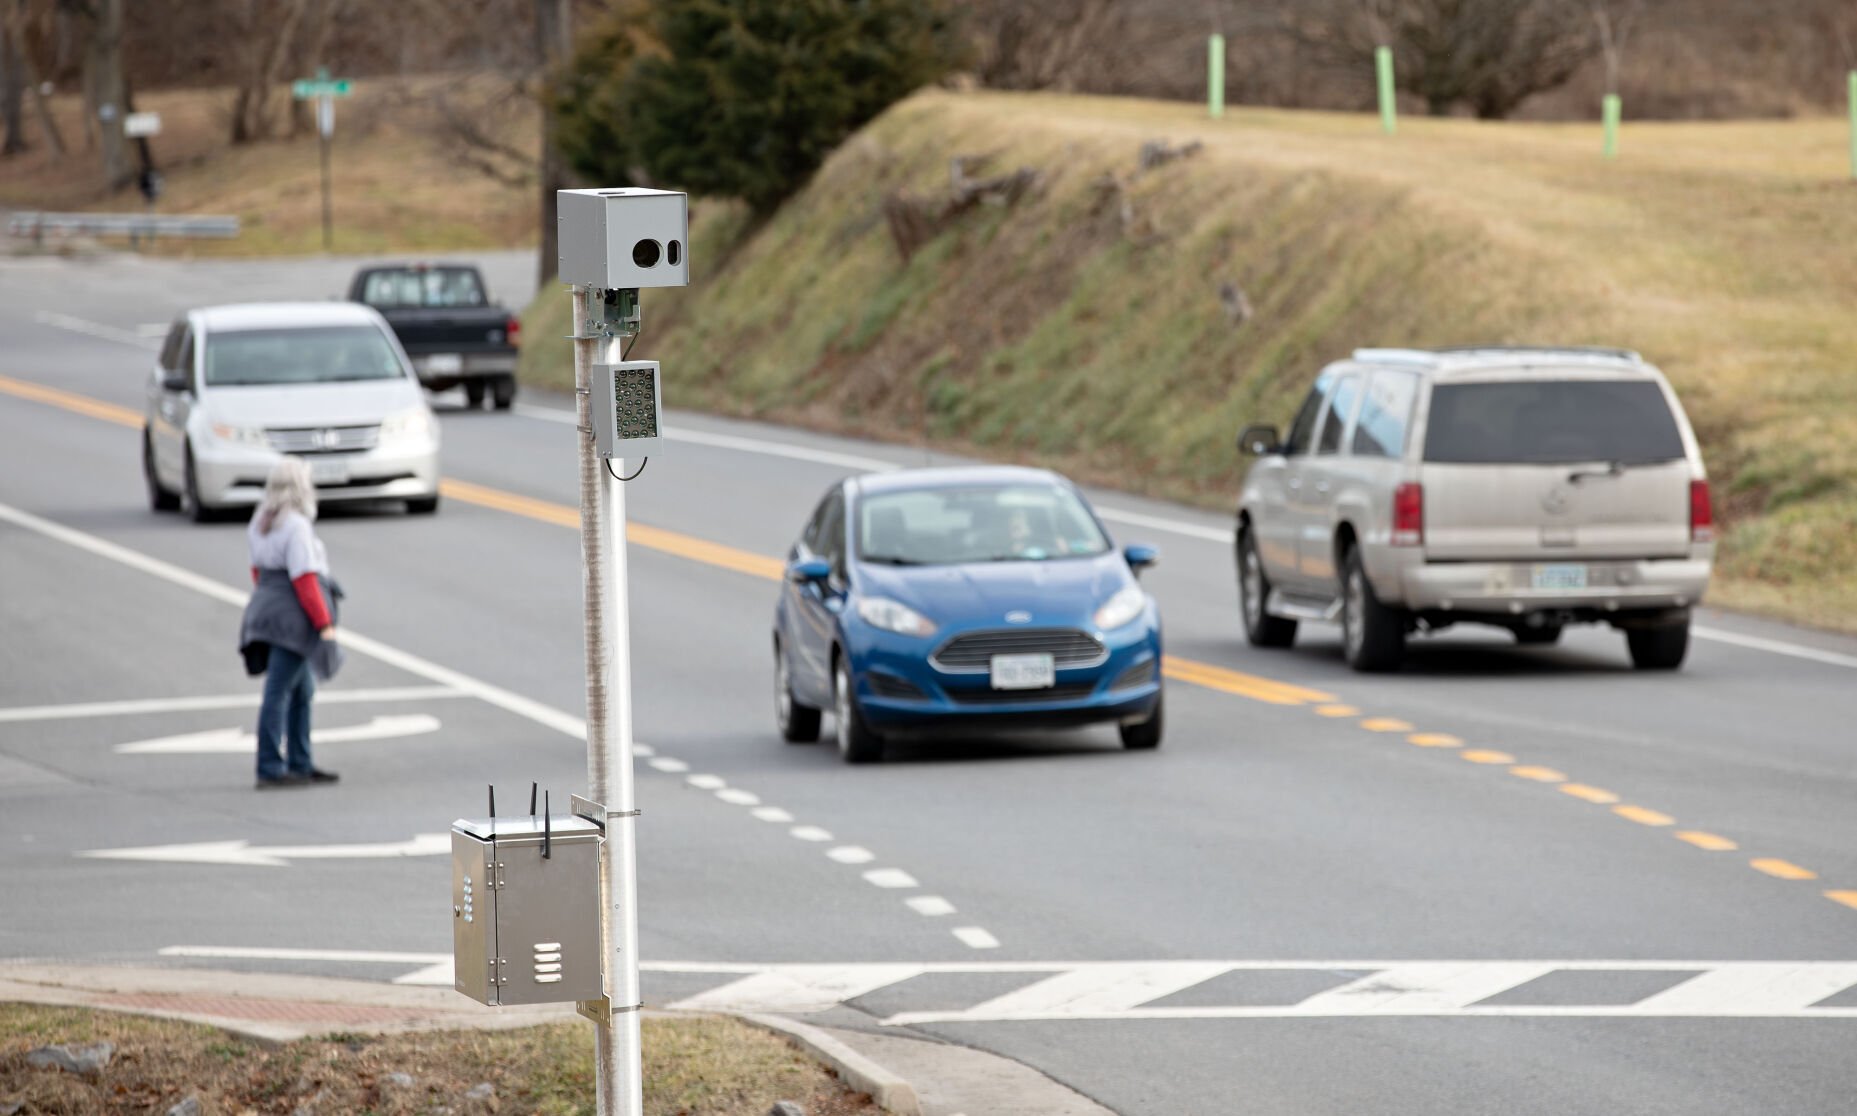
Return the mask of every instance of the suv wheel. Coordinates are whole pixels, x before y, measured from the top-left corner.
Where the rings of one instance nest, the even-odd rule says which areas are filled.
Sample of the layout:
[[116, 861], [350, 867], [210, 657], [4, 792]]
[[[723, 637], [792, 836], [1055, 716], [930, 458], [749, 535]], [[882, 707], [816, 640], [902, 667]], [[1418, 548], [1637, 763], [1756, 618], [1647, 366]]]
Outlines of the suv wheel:
[[865, 722], [859, 709], [847, 663], [845, 658], [841, 653], [835, 667], [835, 734], [839, 752], [846, 763], [861, 764], [881, 760], [883, 753], [883, 741]]
[[1246, 637], [1251, 646], [1275, 648], [1289, 647], [1293, 642], [1299, 626], [1296, 621], [1270, 615], [1265, 609], [1270, 588], [1249, 529], [1241, 529], [1238, 538], [1237, 559], [1240, 602]]
[[1344, 655], [1350, 666], [1361, 672], [1382, 672], [1397, 669], [1403, 657], [1405, 640], [1404, 617], [1400, 610], [1379, 603], [1365, 574], [1358, 548], [1348, 551], [1344, 562], [1342, 588], [1342, 618]]
[[1673, 670], [1678, 668], [1685, 658], [1689, 634], [1689, 622], [1685, 620], [1678, 623], [1645, 628], [1627, 629], [1626, 634], [1629, 652], [1635, 668], [1642, 670]]
[[777, 726], [783, 739], [790, 743], [814, 743], [819, 739], [821, 726], [821, 710], [807, 706], [797, 700], [792, 692], [789, 660], [783, 646], [776, 639], [775, 648], [775, 707]]
[[143, 468], [148, 497], [151, 510], [158, 512], [176, 511], [181, 507], [181, 501], [179, 495], [167, 489], [161, 484], [156, 470], [152, 442], [149, 434], [145, 429], [143, 439]]

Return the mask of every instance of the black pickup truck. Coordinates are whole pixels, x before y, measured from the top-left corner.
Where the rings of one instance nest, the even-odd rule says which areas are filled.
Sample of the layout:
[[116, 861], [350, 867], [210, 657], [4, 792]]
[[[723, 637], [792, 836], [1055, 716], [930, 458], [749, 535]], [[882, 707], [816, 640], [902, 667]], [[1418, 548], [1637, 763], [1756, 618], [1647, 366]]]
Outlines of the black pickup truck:
[[413, 264], [366, 267], [355, 274], [347, 299], [363, 303], [379, 311], [391, 326], [413, 364], [420, 381], [430, 390], [441, 391], [462, 385], [470, 407], [481, 407], [487, 395], [498, 409], [508, 409], [514, 401], [520, 322], [508, 309], [490, 302], [479, 270], [466, 264]]

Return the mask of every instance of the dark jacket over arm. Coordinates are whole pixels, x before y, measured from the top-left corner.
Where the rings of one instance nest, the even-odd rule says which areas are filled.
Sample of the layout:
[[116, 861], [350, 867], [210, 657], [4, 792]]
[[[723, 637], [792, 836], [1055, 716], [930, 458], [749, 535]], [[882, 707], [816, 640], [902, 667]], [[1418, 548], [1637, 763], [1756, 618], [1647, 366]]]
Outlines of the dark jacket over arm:
[[[261, 569], [242, 620], [239, 648], [249, 674], [259, 675], [265, 672], [271, 645], [279, 646], [308, 660], [317, 678], [325, 681], [334, 676], [345, 656], [338, 643], [321, 639], [284, 569]], [[332, 623], [339, 615], [340, 590], [325, 578], [322, 585], [324, 599], [328, 601]]]

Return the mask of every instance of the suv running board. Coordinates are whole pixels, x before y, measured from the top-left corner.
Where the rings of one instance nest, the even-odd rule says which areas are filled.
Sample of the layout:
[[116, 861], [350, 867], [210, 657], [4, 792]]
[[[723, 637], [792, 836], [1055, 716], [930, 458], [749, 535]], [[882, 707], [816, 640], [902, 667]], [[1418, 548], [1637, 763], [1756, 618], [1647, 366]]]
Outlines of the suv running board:
[[1338, 620], [1343, 602], [1338, 598], [1323, 602], [1307, 598], [1289, 598], [1280, 590], [1272, 589], [1266, 603], [1266, 611], [1274, 616], [1301, 621], [1330, 623]]

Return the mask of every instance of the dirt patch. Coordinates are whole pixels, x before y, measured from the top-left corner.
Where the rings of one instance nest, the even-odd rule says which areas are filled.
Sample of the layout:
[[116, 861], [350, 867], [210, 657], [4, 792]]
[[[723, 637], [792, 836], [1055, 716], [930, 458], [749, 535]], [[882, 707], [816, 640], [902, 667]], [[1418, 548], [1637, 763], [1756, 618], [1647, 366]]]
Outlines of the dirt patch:
[[[448, 1114], [593, 1114], [592, 1035], [584, 1024], [563, 1024], [508, 1031], [454, 1031], [378, 1036], [345, 1035], [269, 1046], [199, 1025], [84, 1009], [0, 1004], [0, 1112], [25, 1116], [164, 1113], [193, 1097], [199, 1116], [320, 1116]], [[779, 1099], [799, 1103], [810, 1116], [875, 1116], [881, 1110], [783, 1039], [725, 1017], [647, 1018], [643, 1025], [645, 1111], [652, 1116], [764, 1116]], [[30, 1064], [27, 1054], [43, 1045], [102, 1043], [115, 1047], [108, 1064], [93, 1076]]]

